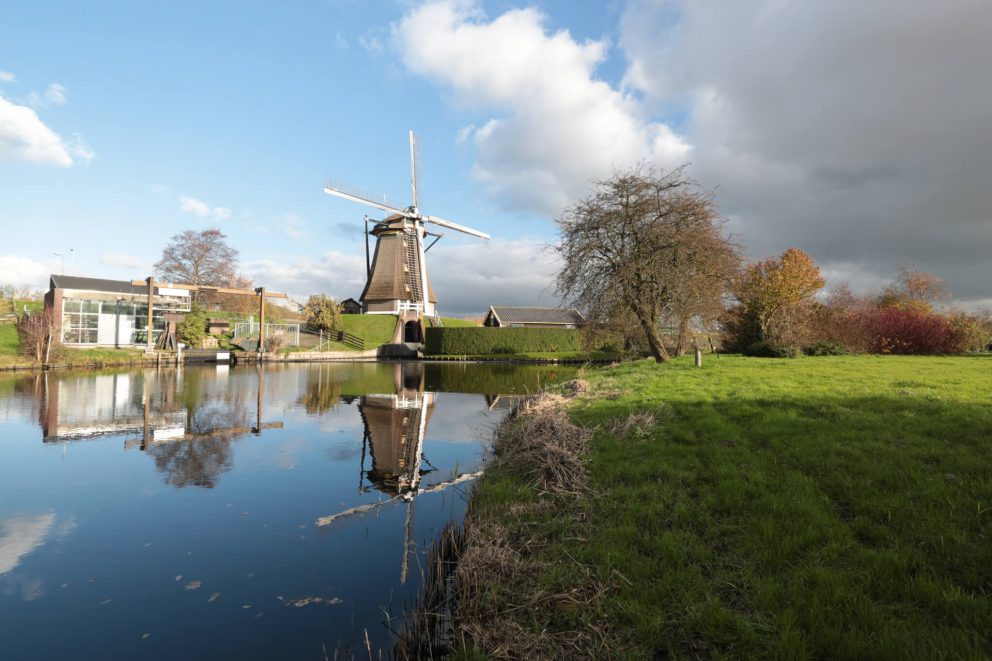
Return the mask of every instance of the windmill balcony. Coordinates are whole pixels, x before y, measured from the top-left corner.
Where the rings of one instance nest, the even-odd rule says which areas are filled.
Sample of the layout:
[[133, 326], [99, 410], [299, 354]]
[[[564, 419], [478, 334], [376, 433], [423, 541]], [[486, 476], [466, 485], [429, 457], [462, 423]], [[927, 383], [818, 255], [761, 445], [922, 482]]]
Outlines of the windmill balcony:
[[395, 308], [391, 310], [371, 310], [366, 313], [369, 314], [389, 314], [394, 315], [409, 312], [414, 312], [419, 314], [423, 314], [424, 307], [422, 303], [410, 301], [397, 301]]

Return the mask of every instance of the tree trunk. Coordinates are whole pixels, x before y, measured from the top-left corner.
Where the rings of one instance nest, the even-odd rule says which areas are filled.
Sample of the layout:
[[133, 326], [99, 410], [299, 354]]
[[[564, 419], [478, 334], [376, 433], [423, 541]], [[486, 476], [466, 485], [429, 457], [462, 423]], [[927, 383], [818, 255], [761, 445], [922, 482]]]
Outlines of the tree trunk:
[[669, 356], [664, 346], [656, 323], [639, 311], [634, 311], [637, 317], [645, 334], [649, 349], [657, 363], [668, 362]]

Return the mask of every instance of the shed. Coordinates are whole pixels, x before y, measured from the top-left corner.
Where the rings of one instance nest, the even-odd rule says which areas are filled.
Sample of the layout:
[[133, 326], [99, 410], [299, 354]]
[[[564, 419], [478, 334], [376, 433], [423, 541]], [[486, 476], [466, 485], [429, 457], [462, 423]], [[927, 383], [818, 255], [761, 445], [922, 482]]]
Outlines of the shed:
[[490, 306], [484, 321], [484, 326], [491, 327], [525, 327], [548, 328], [580, 328], [586, 320], [576, 308], [523, 307], [505, 306]]
[[362, 314], [362, 304], [352, 298], [348, 298], [340, 303], [341, 312], [344, 314]]

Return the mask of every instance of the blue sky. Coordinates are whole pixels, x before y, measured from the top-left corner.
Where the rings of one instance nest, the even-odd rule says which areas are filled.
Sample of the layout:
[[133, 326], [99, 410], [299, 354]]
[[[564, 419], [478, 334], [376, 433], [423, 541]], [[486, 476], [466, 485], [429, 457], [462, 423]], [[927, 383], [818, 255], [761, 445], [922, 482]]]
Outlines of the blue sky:
[[831, 283], [849, 282], [857, 291], [879, 286], [907, 263], [939, 273], [964, 302], [990, 300], [992, 196], [982, 174], [992, 170], [992, 139], [986, 125], [992, 101], [980, 64], [992, 58], [984, 26], [992, 20], [989, 3], [957, 0], [942, 8], [927, 2], [836, 3], [710, 0], [613, 0], [602, 2], [301, 0], [293, 3], [233, 2], [9, 2], [0, 27], [0, 282], [43, 287], [62, 262], [51, 254], [74, 249], [75, 273], [112, 278], [144, 277], [171, 234], [218, 225], [241, 252], [242, 269], [258, 283], [299, 296], [322, 291], [342, 298], [360, 293], [364, 261], [359, 225], [364, 208], [322, 194], [323, 177], [330, 175], [402, 202], [409, 198], [406, 130], [417, 130], [422, 146], [421, 206], [427, 211], [493, 234], [490, 246], [448, 235], [432, 252], [429, 266], [443, 313], [480, 315], [488, 304], [553, 304], [554, 257], [543, 246], [554, 239], [553, 217], [588, 191], [590, 180], [641, 161], [667, 168], [691, 161], [691, 174], [717, 192], [720, 209], [751, 257], [760, 258], [799, 245], [819, 260]]
[[[552, 239], [552, 224], [546, 215], [504, 209], [473, 180], [471, 147], [457, 142], [460, 128], [485, 119], [486, 114], [451, 101], [449, 94], [402, 67], [389, 31], [409, 8], [406, 2], [340, 2], [18, 3], [8, 8], [0, 28], [0, 70], [12, 73], [17, 81], [0, 83], [0, 95], [27, 106], [32, 91], [42, 96], [52, 82], [64, 86], [66, 101], [37, 107], [39, 119], [67, 141], [77, 134], [94, 155], [91, 160], [76, 158], [72, 167], [8, 161], [0, 164], [0, 215], [3, 219], [4, 251], [62, 267], [52, 253], [74, 249], [75, 273], [111, 277], [141, 276], [172, 234], [187, 228], [221, 227], [240, 251], [243, 264], [308, 256], [317, 261], [329, 249], [361, 253], [361, 207], [322, 194], [322, 179], [328, 174], [403, 202], [410, 200], [407, 129], [417, 131], [422, 147], [421, 200], [426, 211], [490, 232], [494, 237]], [[578, 9], [565, 2], [542, 4], [550, 28], [571, 30], [578, 38], [602, 38], [615, 28], [617, 8], [590, 2]], [[181, 198], [191, 198], [219, 211], [199, 216], [182, 209]], [[338, 295], [358, 295], [346, 288]]]

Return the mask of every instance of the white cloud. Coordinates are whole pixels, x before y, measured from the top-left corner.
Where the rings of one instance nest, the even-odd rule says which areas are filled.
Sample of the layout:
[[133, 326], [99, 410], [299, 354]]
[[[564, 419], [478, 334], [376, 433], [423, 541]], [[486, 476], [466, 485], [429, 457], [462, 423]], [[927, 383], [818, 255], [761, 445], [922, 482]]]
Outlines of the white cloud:
[[49, 85], [45, 92], [44, 97], [47, 102], [56, 105], [64, 105], [68, 102], [67, 91], [66, 87], [56, 82], [49, 84]]
[[61, 106], [68, 103], [67, 88], [56, 82], [49, 84], [44, 92], [31, 91], [28, 95], [27, 101], [30, 106], [36, 109], [43, 108], [47, 108], [53, 105]]
[[231, 215], [230, 209], [223, 207], [212, 207], [206, 203], [199, 199], [184, 195], [179, 197], [180, 209], [183, 213], [187, 213], [202, 218], [212, 218], [216, 220], [227, 220]]
[[85, 140], [76, 132], [67, 143], [67, 148], [72, 156], [87, 163], [94, 159], [96, 155]]
[[7, 71], [0, 71], [0, 82], [9, 83], [16, 83], [17, 81], [15, 74]]
[[[42, 122], [34, 110], [26, 106], [16, 104], [0, 96], [0, 161], [7, 160], [70, 167], [73, 163], [73, 155], [88, 160], [79, 149], [79, 145], [84, 144], [77, 136], [72, 143], [66, 143], [61, 137]], [[92, 152], [87, 149], [85, 153], [92, 159]]]
[[578, 42], [567, 31], [549, 32], [543, 15], [534, 8], [511, 10], [489, 21], [475, 3], [440, 0], [412, 9], [393, 30], [393, 37], [403, 62], [411, 70], [453, 90], [460, 104], [498, 113], [477, 129], [460, 132], [459, 139], [471, 139], [478, 154], [474, 174], [506, 207], [555, 215], [587, 192], [590, 180], [610, 175], [611, 171], [646, 159], [671, 168], [689, 159], [690, 146], [663, 123], [649, 120], [635, 99], [596, 77], [596, 68], [606, 56], [607, 44], [603, 41]]
[[[449, 243], [442, 241], [427, 253], [428, 272], [442, 313], [448, 315], [482, 315], [490, 304], [531, 305], [558, 305], [551, 283], [558, 268], [555, 256], [545, 253], [543, 241], [523, 237], [515, 240], [494, 239], [489, 246], [481, 242]], [[295, 300], [304, 302], [310, 294], [325, 293], [339, 300], [350, 297], [358, 298], [365, 284], [365, 259], [359, 250], [344, 252], [334, 250], [325, 252], [320, 257], [300, 256], [286, 256], [249, 262], [242, 269], [258, 285], [289, 294]]]
[[310, 294], [325, 293], [339, 300], [349, 297], [357, 298], [365, 284], [365, 263], [363, 255], [330, 250], [317, 257], [284, 255], [268, 259], [257, 260], [245, 263], [242, 269], [256, 285], [287, 293], [295, 300], [305, 301]]
[[22, 287], [42, 288], [47, 289], [50, 274], [58, 272], [55, 265], [61, 266], [61, 259], [52, 259], [43, 261], [12, 254], [1, 254], [0, 259], [0, 284]]
[[55, 513], [51, 512], [34, 516], [16, 516], [0, 519], [0, 575], [6, 574], [16, 568], [24, 558], [44, 543], [56, 519]]
[[276, 222], [280, 227], [285, 235], [294, 240], [298, 241], [307, 237], [307, 232], [303, 229], [306, 225], [306, 220], [300, 216], [290, 212], [286, 212], [279, 217]]
[[546, 249], [543, 241], [531, 238], [520, 238], [515, 240], [494, 239], [488, 242], [447, 243], [443, 240], [427, 254], [428, 272], [438, 300], [438, 307], [443, 314], [462, 316], [482, 316], [490, 305], [555, 306], [561, 301], [554, 293], [554, 277], [560, 268], [557, 257]]
[[149, 265], [143, 260], [137, 257], [125, 253], [115, 252], [113, 253], [106, 253], [99, 258], [99, 262], [106, 266], [116, 267], [126, 269], [133, 271], [150, 272]]

